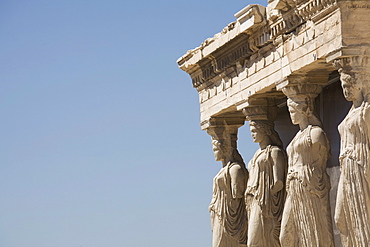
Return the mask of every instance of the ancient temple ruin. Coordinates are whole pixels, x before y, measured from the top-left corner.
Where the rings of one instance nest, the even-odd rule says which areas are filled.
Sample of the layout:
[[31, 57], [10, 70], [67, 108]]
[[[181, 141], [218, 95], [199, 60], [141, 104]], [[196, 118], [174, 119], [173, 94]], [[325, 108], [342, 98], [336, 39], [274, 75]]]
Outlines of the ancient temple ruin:
[[[223, 161], [223, 167], [218, 175], [216, 189], [229, 196], [219, 197], [215, 191], [210, 212], [220, 224], [214, 227], [213, 247], [254, 246], [334, 246], [370, 246], [370, 106], [370, 1], [344, 0], [270, 0], [267, 7], [255, 4], [249, 5], [235, 14], [236, 21], [229, 24], [219, 33], [206, 40], [198, 47], [189, 51], [177, 61], [180, 68], [190, 75], [193, 86], [199, 94], [201, 125], [212, 137], [216, 159]], [[239, 154], [236, 147], [237, 128], [249, 122], [254, 140], [262, 146], [248, 166], [249, 174], [238, 158]], [[276, 203], [275, 220], [267, 222], [262, 230], [257, 232], [258, 223], [250, 223], [257, 214], [265, 215], [273, 211], [264, 209], [264, 204]], [[237, 207], [240, 215], [229, 219], [227, 207]], [[243, 201], [248, 214], [229, 200]], [[260, 209], [253, 211], [253, 200], [259, 200]], [[262, 178], [256, 178], [260, 172], [271, 174]], [[277, 192], [282, 199], [273, 202], [270, 197], [276, 197]], [[258, 190], [261, 185], [266, 186], [272, 190]], [[255, 237], [262, 231], [269, 231], [266, 235]], [[265, 200], [258, 199], [262, 192]], [[227, 218], [228, 225], [221, 223]], [[260, 155], [268, 155], [260, 160]], [[251, 170], [254, 165], [258, 171]]]

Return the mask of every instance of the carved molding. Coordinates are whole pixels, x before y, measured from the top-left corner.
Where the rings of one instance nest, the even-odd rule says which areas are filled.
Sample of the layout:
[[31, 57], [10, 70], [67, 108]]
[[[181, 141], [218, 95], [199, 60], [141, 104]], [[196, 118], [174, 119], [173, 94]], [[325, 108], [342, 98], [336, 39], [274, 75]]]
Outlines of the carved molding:
[[273, 121], [276, 119], [277, 115], [278, 108], [276, 105], [274, 98], [260, 98], [258, 99], [249, 99], [248, 104], [242, 111], [248, 121], [255, 120], [266, 120]]
[[298, 97], [306, 95], [310, 95], [314, 98], [320, 93], [324, 85], [328, 83], [329, 77], [327, 70], [324, 74], [324, 72], [314, 74], [294, 75], [289, 76], [275, 83], [276, 89], [283, 92], [286, 96], [290, 98], [294, 97]]
[[212, 139], [217, 140], [228, 143], [224, 143], [231, 147], [236, 148], [236, 143], [239, 126], [240, 127], [245, 124], [244, 123], [245, 118], [243, 117], [236, 117], [232, 118], [232, 117], [228, 118], [224, 117], [213, 117], [208, 120], [202, 123], [202, 128], [206, 129], [207, 133], [212, 137]]
[[217, 127], [232, 126], [236, 128], [238, 128], [244, 125], [245, 120], [245, 116], [240, 112], [237, 112], [234, 114], [231, 113], [230, 116], [218, 117], [212, 117], [206, 120], [201, 123], [201, 126], [203, 130], [208, 129], [206, 130]]
[[366, 55], [368, 56], [355, 56], [345, 57], [338, 59], [334, 60], [333, 63], [334, 67], [336, 67], [341, 74], [341, 72], [348, 73], [353, 73], [370, 74], [370, 55]]
[[[295, 8], [286, 12], [282, 11], [278, 18], [270, 20], [268, 24], [265, 20], [265, 9], [258, 5], [250, 5], [235, 15], [237, 21], [229, 24], [223, 31], [208, 39], [203, 42], [200, 47], [188, 52], [178, 60], [179, 67], [191, 75], [193, 86], [199, 91], [206, 87], [210, 80], [231, 67], [236, 67], [237, 64], [242, 64], [263, 47], [272, 42], [279, 44], [279, 38], [282, 34], [286, 34], [297, 28], [308, 20], [315, 18], [322, 17], [332, 11], [336, 8], [336, 0], [311, 0], [298, 2]], [[251, 24], [244, 30], [242, 26]], [[227, 42], [222, 40], [230, 36]]]
[[270, 34], [272, 39], [282, 34], [289, 32], [308, 20], [313, 18], [317, 15], [323, 16], [320, 12], [327, 14], [328, 10], [332, 10], [336, 2], [335, 0], [319, 0], [301, 1], [293, 10], [291, 6], [295, 6], [297, 3], [296, 1], [286, 0], [278, 0], [277, 2], [276, 8], [287, 12], [282, 14], [279, 20], [275, 21], [271, 24]]
[[[229, 145], [228, 146], [236, 148], [236, 142], [237, 138], [238, 128], [237, 126], [223, 125], [217, 125], [219, 126], [215, 126], [207, 128], [207, 132], [212, 138], [213, 139], [225, 142], [226, 141], [230, 143], [225, 143]], [[234, 145], [232, 144], [235, 143]]]
[[193, 87], [197, 88], [198, 91], [205, 87], [205, 83], [222, 73], [224, 73], [228, 68], [233, 67], [236, 71], [237, 67], [237, 64], [244, 64], [244, 60], [251, 56], [254, 53], [255, 49], [253, 46], [254, 41], [250, 41], [249, 35], [242, 34], [230, 43], [227, 52], [215, 52], [211, 55], [204, 59], [199, 61], [199, 65], [198, 69], [189, 74], [191, 75]]
[[322, 85], [318, 84], [304, 83], [299, 83], [297, 84], [289, 85], [283, 88], [282, 91], [287, 97], [293, 99], [297, 98], [306, 97], [314, 98], [320, 93], [322, 89]]
[[252, 107], [247, 107], [243, 109], [243, 112], [246, 116], [246, 120], [250, 121], [253, 120], [267, 120], [274, 121], [272, 120], [276, 119], [276, 107], [268, 106], [250, 106]]

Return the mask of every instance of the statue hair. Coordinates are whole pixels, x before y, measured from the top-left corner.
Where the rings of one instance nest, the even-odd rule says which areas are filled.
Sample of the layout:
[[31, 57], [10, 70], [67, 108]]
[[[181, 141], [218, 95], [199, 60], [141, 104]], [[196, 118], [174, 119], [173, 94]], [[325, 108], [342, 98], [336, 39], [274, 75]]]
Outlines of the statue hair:
[[234, 162], [239, 164], [245, 167], [245, 165], [244, 161], [242, 157], [237, 149], [237, 134], [232, 134], [227, 132], [227, 131], [223, 131], [222, 139], [214, 136], [212, 139], [217, 141], [222, 147], [221, 149], [224, 155], [228, 160], [225, 161], [227, 162]]
[[275, 130], [273, 121], [263, 120], [251, 120], [249, 123], [250, 126], [253, 126], [257, 128], [258, 130], [263, 132], [270, 140], [270, 145], [275, 146], [282, 148], [283, 148], [283, 144], [278, 134]]
[[297, 99], [294, 100], [290, 98], [288, 98], [287, 102], [288, 106], [293, 108], [299, 112], [300, 113], [307, 117], [308, 122], [310, 125], [322, 127], [322, 124], [320, 120], [316, 114], [314, 110], [314, 98], [308, 97], [304, 97], [302, 98], [297, 100]]

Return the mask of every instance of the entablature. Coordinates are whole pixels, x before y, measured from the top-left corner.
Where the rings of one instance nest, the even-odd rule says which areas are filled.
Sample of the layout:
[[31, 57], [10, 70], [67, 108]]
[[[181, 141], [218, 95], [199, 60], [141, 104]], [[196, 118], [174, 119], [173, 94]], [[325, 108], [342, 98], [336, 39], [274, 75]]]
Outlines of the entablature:
[[[370, 22], [370, 5], [368, 1], [338, 0], [303, 0], [299, 1], [285, 0], [275, 0], [270, 2], [266, 8], [260, 5], [250, 5], [235, 14], [236, 21], [230, 24], [212, 38], [207, 39], [198, 47], [188, 52], [177, 61], [180, 68], [191, 76], [193, 85], [199, 93], [201, 117], [201, 122], [229, 112], [240, 111], [248, 105], [251, 99], [273, 98], [280, 100], [285, 97], [282, 90], [293, 78], [307, 77], [306, 83], [328, 84], [328, 75], [337, 69], [333, 65], [333, 61], [346, 57], [368, 55], [370, 50], [370, 33], [368, 29]], [[354, 37], [362, 43], [355, 42]], [[364, 22], [359, 24], [360, 19]]]

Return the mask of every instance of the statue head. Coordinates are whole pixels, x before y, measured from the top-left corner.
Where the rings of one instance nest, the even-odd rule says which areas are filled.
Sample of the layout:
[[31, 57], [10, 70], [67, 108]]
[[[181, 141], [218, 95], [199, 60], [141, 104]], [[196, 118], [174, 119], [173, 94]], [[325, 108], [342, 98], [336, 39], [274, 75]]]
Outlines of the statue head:
[[302, 96], [300, 97], [288, 98], [287, 103], [292, 123], [296, 125], [302, 123], [302, 122], [306, 122], [311, 125], [320, 126], [322, 125], [321, 122], [314, 112], [314, 98], [307, 96]]
[[270, 145], [281, 147], [283, 146], [282, 142], [278, 134], [274, 129], [274, 125], [273, 121], [263, 120], [251, 120], [249, 122], [251, 134], [254, 142], [259, 143], [266, 141]]
[[231, 149], [227, 145], [224, 140], [213, 139], [212, 137], [212, 149], [214, 153], [215, 160], [218, 161], [222, 161], [226, 159], [226, 158], [230, 156]]
[[341, 85], [342, 86], [343, 94], [346, 100], [350, 101], [354, 101], [362, 97], [362, 87], [358, 81], [356, 80], [355, 75], [348, 73], [344, 72], [341, 68], [340, 70], [339, 68]]
[[240, 164], [244, 164], [242, 158], [237, 149], [237, 130], [238, 128], [234, 126], [222, 125], [223, 126], [211, 127], [206, 130], [212, 137], [212, 147], [216, 161], [223, 161], [224, 165], [228, 162], [239, 162]]
[[333, 61], [333, 66], [337, 68], [340, 75], [340, 79], [343, 91], [344, 97], [349, 101], [359, 101], [357, 102], [365, 101], [369, 102], [370, 98], [370, 80], [369, 78], [370, 74], [369, 65], [370, 65], [368, 56], [350, 56], [344, 58], [338, 59]]
[[[291, 118], [293, 124], [306, 125], [312, 125], [321, 126], [321, 122], [314, 112], [315, 107], [315, 99], [322, 89], [322, 85], [318, 84], [298, 82], [298, 83], [286, 86], [282, 90], [284, 94], [288, 97], [287, 103]], [[306, 77], [298, 77], [295, 79], [305, 81]]]

